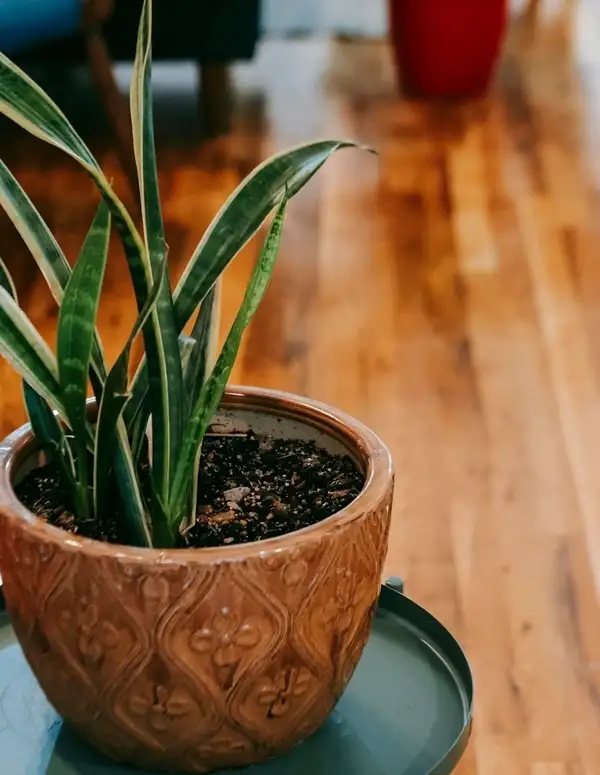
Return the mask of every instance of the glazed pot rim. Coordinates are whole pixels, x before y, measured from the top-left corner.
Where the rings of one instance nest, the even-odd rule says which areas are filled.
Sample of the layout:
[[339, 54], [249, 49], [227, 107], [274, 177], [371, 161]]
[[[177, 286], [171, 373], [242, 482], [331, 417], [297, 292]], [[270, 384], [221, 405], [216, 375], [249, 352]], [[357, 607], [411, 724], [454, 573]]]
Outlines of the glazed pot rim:
[[34, 440], [29, 424], [25, 424], [7, 437], [0, 445], [0, 518], [11, 521], [18, 520], [25, 531], [38, 539], [42, 537], [46, 543], [59, 544], [62, 550], [80, 552], [94, 556], [109, 556], [147, 563], [161, 563], [180, 566], [190, 562], [239, 561], [246, 557], [293, 548], [298, 544], [321, 540], [324, 534], [339, 529], [375, 508], [385, 495], [393, 470], [391, 454], [384, 442], [369, 428], [349, 415], [321, 402], [284, 392], [252, 387], [228, 386], [220, 406], [225, 409], [241, 409], [298, 420], [336, 439], [363, 462], [365, 474], [365, 483], [357, 498], [341, 510], [313, 525], [272, 538], [246, 543], [204, 548], [165, 549], [138, 547], [104, 542], [70, 533], [37, 517], [20, 502], [13, 489], [12, 479], [16, 471], [34, 450]]

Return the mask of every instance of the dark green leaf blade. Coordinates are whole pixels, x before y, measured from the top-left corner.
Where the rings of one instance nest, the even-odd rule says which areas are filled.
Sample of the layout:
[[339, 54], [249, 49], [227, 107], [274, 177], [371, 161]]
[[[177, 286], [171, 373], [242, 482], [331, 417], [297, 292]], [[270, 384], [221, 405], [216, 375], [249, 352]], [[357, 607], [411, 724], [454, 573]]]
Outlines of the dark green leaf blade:
[[[300, 191], [333, 154], [342, 149], [361, 147], [349, 141], [332, 140], [310, 142], [271, 157], [253, 171], [231, 195], [215, 218], [196, 249], [174, 292], [175, 311], [178, 331], [182, 331], [221, 273], [256, 232], [283, 196], [291, 198]], [[126, 425], [130, 428], [148, 391], [148, 371], [143, 361], [134, 380], [131, 398], [126, 407], [124, 415]]]
[[48, 96], [29, 76], [2, 53], [0, 53], [0, 111], [31, 134], [56, 146], [88, 166], [98, 168], [91, 153], [62, 112]]
[[[91, 153], [64, 115], [43, 91], [18, 67], [5, 56], [0, 54], [0, 112], [34, 136], [63, 150], [75, 159], [91, 176], [109, 207], [124, 248], [135, 292], [138, 310], [142, 309], [150, 290], [153, 276], [148, 255], [132, 220], [123, 204], [116, 195]], [[151, 384], [150, 397], [153, 413], [157, 415], [163, 413], [169, 404], [165, 376], [169, 371], [162, 342], [159, 316], [155, 308], [148, 324], [143, 330]], [[118, 467], [127, 465], [127, 455], [124, 447], [119, 454]], [[125, 427], [119, 427], [119, 436], [122, 446], [126, 441]], [[10, 351], [0, 344], [0, 352], [6, 354]], [[148, 390], [148, 381], [146, 377], [144, 396]], [[178, 359], [178, 354], [171, 351], [171, 357]], [[51, 394], [46, 390], [45, 398]]]
[[166, 255], [166, 248], [160, 198], [155, 150], [153, 118], [153, 103], [151, 79], [152, 57], [151, 41], [152, 31], [152, 0], [144, 0], [140, 21], [134, 66], [132, 75], [130, 103], [134, 146], [141, 200], [145, 242], [152, 265], [159, 268]]
[[0, 112], [32, 135], [61, 149], [75, 159], [91, 176], [110, 209], [116, 227], [124, 247], [135, 292], [138, 309], [142, 308], [152, 283], [152, 276], [149, 260], [142, 241], [126, 208], [117, 196], [88, 148], [61, 111], [43, 90], [30, 79], [28, 75], [0, 52]]
[[96, 319], [107, 261], [111, 219], [109, 209], [102, 200], [86, 237], [65, 291], [59, 314], [57, 342], [57, 353], [60, 383], [63, 401], [74, 436], [77, 455], [79, 482], [85, 488], [87, 484], [87, 412], [86, 405], [89, 374]]
[[71, 273], [71, 268], [59, 245], [30, 199], [5, 164], [0, 159], [0, 203], [30, 251], [48, 284], [54, 298], [60, 304]]
[[[71, 268], [64, 254], [47, 225], [19, 183], [4, 163], [0, 159], [0, 205], [7, 214], [34, 258], [44, 277], [56, 302], [60, 305], [64, 296], [64, 292], [71, 275]], [[101, 341], [96, 332], [93, 351], [93, 365], [100, 388], [103, 383], [106, 373]], [[97, 389], [97, 394], [101, 391]]]
[[[178, 343], [178, 335], [171, 289], [168, 282], [162, 285], [155, 307], [157, 326], [156, 347], [151, 348], [149, 360], [151, 382], [153, 474], [158, 493], [165, 501], [171, 483], [173, 463], [177, 456], [183, 427], [182, 405], [183, 401], [183, 385]], [[141, 198], [145, 243], [153, 273], [156, 273], [166, 258], [166, 247], [161, 209], [154, 141], [151, 72], [152, 0], [144, 0], [140, 21], [131, 88], [131, 113], [134, 145]], [[154, 348], [158, 357], [154, 357]]]
[[185, 416], [187, 420], [202, 388], [206, 382], [215, 363], [218, 343], [220, 312], [220, 284], [218, 280], [202, 302], [198, 315], [191, 332], [193, 347], [187, 358], [184, 370], [184, 397], [186, 409]]
[[261, 226], [277, 204], [285, 196], [288, 200], [301, 190], [304, 186], [337, 150], [358, 146], [351, 142], [335, 140], [307, 143], [269, 158], [246, 178], [231, 195], [212, 222], [196, 249], [174, 292], [175, 308], [178, 324], [181, 330], [223, 271]]
[[0, 354], [10, 363], [20, 376], [32, 386], [34, 390], [46, 400], [54, 410], [58, 410], [62, 418], [66, 417], [58, 380], [58, 369], [54, 356], [29, 319], [4, 287], [0, 287]]
[[75, 509], [84, 497], [84, 493], [77, 480], [75, 465], [72, 451], [59, 420], [47, 404], [28, 384], [23, 382], [23, 392], [27, 414], [34, 434], [44, 448], [52, 457], [59, 467], [70, 499], [70, 507]]
[[[150, 418], [150, 407], [147, 401], [142, 404], [138, 405], [137, 411], [129, 417], [129, 424], [127, 427], [128, 435], [131, 440], [132, 449], [135, 460], [139, 461], [141, 454], [148, 449], [147, 438], [147, 431]], [[190, 359], [196, 345], [195, 340], [181, 333], [178, 340], [179, 344], [182, 374], [185, 374]], [[184, 397], [187, 406], [187, 398], [184, 389]]]
[[[159, 295], [161, 284], [165, 281], [166, 261], [164, 262], [149, 296], [135, 323], [122, 351], [108, 374], [97, 418], [94, 455], [94, 485], [95, 513], [100, 516], [105, 513], [105, 502], [117, 439], [117, 426], [127, 398], [127, 389], [128, 367], [131, 350], [134, 341], [147, 321]], [[145, 511], [139, 515], [136, 524], [129, 524], [130, 539], [137, 544], [150, 545], [152, 540]], [[135, 471], [135, 464], [129, 448], [130, 460], [126, 461], [129, 468]], [[126, 493], [127, 498], [132, 497]]]
[[[44, 448], [55, 460], [60, 467], [64, 478], [65, 484], [74, 502], [77, 496], [77, 485], [72, 454], [61, 426], [57, 418], [48, 405], [27, 383], [23, 382], [24, 399], [28, 415], [34, 434]], [[4, 262], [0, 258], [0, 286], [6, 290], [18, 304], [18, 299], [15, 284]]]
[[169, 518], [172, 528], [187, 520], [186, 509], [189, 505], [194, 467], [198, 451], [207, 428], [213, 417], [224, 391], [239, 348], [244, 331], [254, 315], [264, 296], [274, 267], [281, 239], [287, 199], [283, 199], [271, 224], [260, 256], [253, 271], [243, 300], [212, 372], [201, 392], [187, 424], [177, 465], [171, 500], [168, 505]]
[[[124, 248], [135, 293], [138, 310], [142, 309], [152, 284], [153, 274], [148, 255], [144, 245], [126, 208], [116, 195], [91, 153], [64, 115], [46, 94], [18, 67], [5, 56], [0, 53], [0, 112], [34, 136], [63, 150], [75, 159], [93, 179], [109, 208]], [[169, 392], [169, 373], [177, 373], [179, 366], [177, 347], [166, 347], [161, 330], [161, 323], [158, 305], [153, 311], [150, 322], [144, 328], [144, 338], [148, 367], [144, 389], [144, 399], [151, 382], [150, 397], [153, 415], [158, 419], [159, 428], [168, 426], [164, 418], [168, 413], [168, 407], [174, 404], [173, 397]], [[164, 455], [165, 466], [170, 466], [170, 455]], [[164, 483], [170, 478], [165, 472], [161, 478]], [[170, 436], [165, 443], [169, 449], [172, 442]], [[124, 439], [125, 430], [121, 429], [119, 438]], [[166, 324], [164, 330], [168, 333], [169, 329]]]

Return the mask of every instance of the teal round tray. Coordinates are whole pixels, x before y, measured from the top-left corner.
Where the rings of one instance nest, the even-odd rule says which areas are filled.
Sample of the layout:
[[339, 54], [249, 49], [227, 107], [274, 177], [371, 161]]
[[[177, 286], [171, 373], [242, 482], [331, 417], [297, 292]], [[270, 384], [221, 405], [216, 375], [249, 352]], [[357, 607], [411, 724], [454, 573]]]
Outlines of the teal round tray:
[[[436, 619], [401, 593], [401, 585], [391, 580], [382, 590], [371, 636], [359, 665], [343, 697], [322, 729], [287, 755], [247, 769], [248, 775], [398, 775], [449, 775], [455, 768], [466, 747], [470, 733], [473, 693], [472, 675], [467, 660], [458, 643]], [[9, 775], [134, 775], [140, 771], [114, 764], [94, 752], [65, 726], [47, 702], [25, 660], [6, 615], [0, 615], [0, 771]]]

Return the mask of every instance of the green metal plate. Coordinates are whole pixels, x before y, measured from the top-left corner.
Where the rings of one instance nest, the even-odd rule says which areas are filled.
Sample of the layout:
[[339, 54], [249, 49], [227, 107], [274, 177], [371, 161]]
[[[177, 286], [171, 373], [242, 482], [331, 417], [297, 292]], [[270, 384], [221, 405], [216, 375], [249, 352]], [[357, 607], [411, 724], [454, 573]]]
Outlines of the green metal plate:
[[[467, 744], [470, 730], [473, 687], [469, 665], [460, 647], [444, 627], [419, 606], [391, 587], [384, 586], [371, 637], [350, 685], [327, 723], [318, 733], [285, 756], [245, 770], [250, 775], [327, 775], [333, 772], [349, 775], [449, 775], [455, 768]], [[135, 775], [136, 770], [112, 764], [92, 751], [65, 727], [45, 699], [34, 678], [15, 639], [7, 617], [1, 616], [0, 624], [0, 770], [11, 775]]]

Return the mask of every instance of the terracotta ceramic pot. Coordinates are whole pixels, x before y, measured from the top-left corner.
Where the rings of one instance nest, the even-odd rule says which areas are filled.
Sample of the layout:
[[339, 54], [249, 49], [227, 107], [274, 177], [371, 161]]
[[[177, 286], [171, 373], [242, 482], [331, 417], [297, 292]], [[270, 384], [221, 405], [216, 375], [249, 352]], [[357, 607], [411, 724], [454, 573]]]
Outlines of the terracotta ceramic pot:
[[365, 646], [378, 594], [389, 529], [393, 482], [390, 454], [380, 440], [363, 425], [329, 407], [285, 394], [245, 388], [228, 390], [217, 420], [222, 430], [251, 428], [281, 437], [311, 438], [332, 451], [348, 451], [366, 472], [366, 483], [359, 497], [342, 511], [309, 528], [262, 542], [199, 550], [151, 550], [104, 544], [68, 534], [37, 519], [17, 501], [11, 485], [41, 460], [28, 427], [13, 433], [0, 448], [0, 565], [8, 611], [21, 646], [44, 692], [59, 714], [86, 739], [110, 757], [151, 769], [196, 773], [257, 762], [285, 750], [314, 732], [325, 720], [345, 688]]
[[405, 91], [412, 96], [435, 97], [461, 97], [482, 95], [487, 89], [493, 76], [500, 52], [507, 20], [508, 0], [389, 0], [390, 20], [390, 33], [401, 81]]

